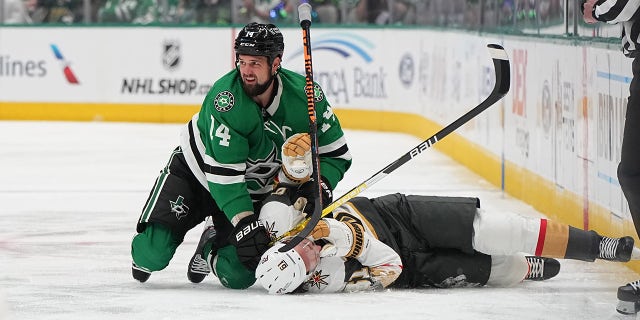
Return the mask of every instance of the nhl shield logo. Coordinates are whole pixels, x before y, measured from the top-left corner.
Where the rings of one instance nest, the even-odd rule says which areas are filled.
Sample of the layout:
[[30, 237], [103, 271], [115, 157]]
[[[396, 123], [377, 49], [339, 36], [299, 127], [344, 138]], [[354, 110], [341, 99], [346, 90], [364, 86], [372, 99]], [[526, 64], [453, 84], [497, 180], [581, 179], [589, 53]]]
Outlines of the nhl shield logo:
[[233, 94], [229, 91], [225, 90], [217, 94], [213, 101], [215, 109], [220, 112], [226, 112], [230, 110], [234, 105], [235, 100]]
[[180, 43], [176, 40], [165, 40], [163, 44], [163, 53], [162, 58], [163, 62], [163, 66], [167, 69], [171, 71], [179, 67], [181, 61], [180, 50]]
[[409, 53], [406, 53], [401, 59], [399, 64], [399, 68], [398, 73], [400, 81], [406, 89], [412, 86], [415, 71], [415, 66], [413, 58]]

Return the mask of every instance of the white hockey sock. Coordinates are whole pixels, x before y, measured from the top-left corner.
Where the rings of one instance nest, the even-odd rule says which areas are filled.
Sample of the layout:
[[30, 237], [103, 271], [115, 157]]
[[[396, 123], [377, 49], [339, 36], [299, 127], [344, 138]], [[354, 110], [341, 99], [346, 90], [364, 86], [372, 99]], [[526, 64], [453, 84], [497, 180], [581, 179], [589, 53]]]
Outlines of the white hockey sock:
[[535, 253], [539, 235], [540, 227], [540, 219], [536, 218], [531, 218], [512, 213], [502, 213], [496, 212], [488, 213], [482, 209], [478, 209], [473, 223], [474, 229], [473, 246], [475, 250], [490, 255], [510, 255], [518, 252]]
[[513, 286], [523, 281], [527, 274], [529, 267], [524, 254], [520, 253], [506, 256], [498, 255], [491, 255], [492, 260], [490, 276], [487, 282], [487, 286], [502, 287], [508, 287]]

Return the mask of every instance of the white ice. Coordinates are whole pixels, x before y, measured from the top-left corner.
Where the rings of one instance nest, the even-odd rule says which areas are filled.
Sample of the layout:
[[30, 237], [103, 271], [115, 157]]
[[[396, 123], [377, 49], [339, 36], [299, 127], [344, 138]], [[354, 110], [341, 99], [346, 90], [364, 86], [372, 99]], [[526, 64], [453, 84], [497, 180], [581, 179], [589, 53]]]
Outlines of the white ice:
[[[617, 287], [639, 276], [621, 263], [562, 261], [561, 274], [546, 282], [527, 282], [512, 288], [486, 288], [402, 290], [393, 289], [382, 292], [324, 295], [269, 296], [256, 286], [244, 291], [225, 290], [211, 274], [202, 284], [191, 284], [186, 277], [186, 267], [201, 232], [200, 225], [190, 231], [168, 267], [153, 274], [147, 283], [142, 284], [132, 280], [130, 268], [130, 243], [140, 211], [157, 174], [177, 144], [180, 125], [79, 122], [0, 122], [0, 318], [15, 319], [360, 319], [624, 319], [633, 317], [619, 315], [615, 310]], [[464, 195], [481, 197], [482, 206], [489, 211], [511, 211], [526, 215], [540, 216], [533, 208], [504, 194], [500, 190], [433, 149], [408, 163], [365, 191], [362, 195], [375, 196], [396, 192], [433, 195]], [[335, 191], [340, 195], [363, 181], [419, 143], [419, 139], [407, 135], [347, 130], [346, 134], [354, 157], [353, 167]]]

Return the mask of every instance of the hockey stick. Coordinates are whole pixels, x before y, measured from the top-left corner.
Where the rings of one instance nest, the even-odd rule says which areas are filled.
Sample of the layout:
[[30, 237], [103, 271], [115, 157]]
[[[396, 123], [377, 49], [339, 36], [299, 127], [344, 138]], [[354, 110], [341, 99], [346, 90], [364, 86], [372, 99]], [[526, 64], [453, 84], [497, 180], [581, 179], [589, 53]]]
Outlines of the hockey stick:
[[314, 211], [304, 227], [299, 233], [278, 251], [285, 252], [293, 248], [301, 241], [309, 235], [317, 223], [321, 218], [323, 213], [322, 208], [322, 203], [320, 172], [318, 151], [317, 130], [317, 123], [315, 107], [315, 100], [311, 50], [310, 30], [311, 20], [311, 5], [307, 3], [301, 3], [298, 7], [299, 18], [303, 36], [303, 43], [305, 67], [305, 76], [306, 80], [305, 87], [309, 119], [309, 133], [311, 142], [312, 164], [313, 169], [311, 178], [314, 182], [313, 189], [315, 197], [314, 202]]
[[[502, 46], [495, 44], [489, 44], [488, 47], [490, 55], [493, 61], [495, 74], [495, 84], [493, 90], [487, 98], [471, 110], [427, 139], [381, 170], [360, 184], [349, 191], [329, 205], [323, 210], [320, 218], [325, 216], [332, 212], [334, 209], [350, 200], [398, 168], [414, 158], [457, 129], [497, 102], [506, 95], [510, 88], [510, 66], [507, 54]], [[319, 219], [316, 219], [315, 214], [309, 219], [304, 220], [295, 227], [278, 238], [278, 240], [295, 233], [304, 227], [303, 232], [311, 226], [315, 227]], [[300, 231], [299, 235], [308, 236]]]

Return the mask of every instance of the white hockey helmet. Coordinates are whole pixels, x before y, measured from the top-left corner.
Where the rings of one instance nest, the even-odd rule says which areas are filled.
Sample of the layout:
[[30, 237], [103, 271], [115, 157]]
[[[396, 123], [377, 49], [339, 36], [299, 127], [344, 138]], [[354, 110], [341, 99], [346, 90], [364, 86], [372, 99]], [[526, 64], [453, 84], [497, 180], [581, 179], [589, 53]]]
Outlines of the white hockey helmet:
[[255, 273], [256, 278], [264, 288], [268, 290], [270, 294], [283, 294], [292, 292], [307, 280], [309, 272], [315, 269], [318, 264], [320, 259], [319, 255], [320, 247], [316, 245], [308, 239], [303, 239], [300, 243], [293, 248], [285, 252], [280, 252], [279, 249], [284, 246], [284, 242], [278, 242], [263, 254]]
[[255, 272], [255, 277], [266, 290], [271, 294], [283, 294], [292, 292], [302, 284], [307, 279], [306, 268], [301, 256], [294, 249], [284, 252], [277, 251], [285, 244], [281, 242], [277, 242], [263, 254]]

